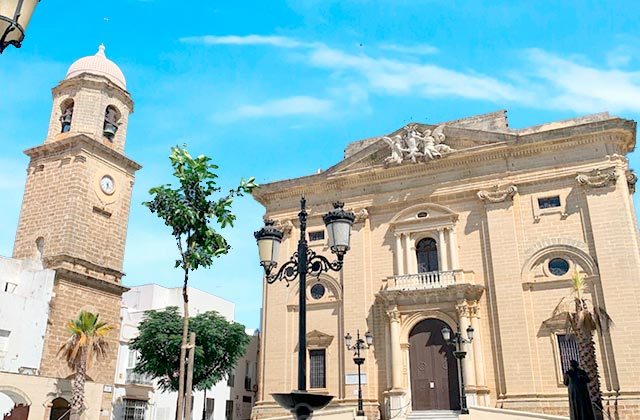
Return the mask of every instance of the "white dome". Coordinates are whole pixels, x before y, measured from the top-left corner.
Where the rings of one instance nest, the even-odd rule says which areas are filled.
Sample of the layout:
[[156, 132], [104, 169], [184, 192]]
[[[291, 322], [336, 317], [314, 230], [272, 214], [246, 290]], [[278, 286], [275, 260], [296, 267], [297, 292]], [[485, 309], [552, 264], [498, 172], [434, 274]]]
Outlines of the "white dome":
[[124, 75], [118, 66], [112, 61], [107, 58], [104, 52], [106, 47], [102, 44], [98, 47], [98, 52], [94, 55], [81, 58], [74, 62], [68, 69], [65, 79], [68, 79], [79, 75], [82, 73], [89, 73], [106, 77], [118, 86], [126, 90], [126, 81]]

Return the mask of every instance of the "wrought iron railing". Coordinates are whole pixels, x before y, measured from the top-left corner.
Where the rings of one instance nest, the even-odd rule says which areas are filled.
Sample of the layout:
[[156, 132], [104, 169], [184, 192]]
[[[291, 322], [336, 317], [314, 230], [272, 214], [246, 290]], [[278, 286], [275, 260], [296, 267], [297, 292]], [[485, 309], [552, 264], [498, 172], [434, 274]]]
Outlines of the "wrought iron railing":
[[436, 271], [404, 275], [399, 275], [388, 278], [386, 290], [417, 290], [442, 288], [451, 285], [465, 283], [472, 283], [473, 277], [471, 272], [465, 272], [462, 270], [451, 270], [447, 271]]

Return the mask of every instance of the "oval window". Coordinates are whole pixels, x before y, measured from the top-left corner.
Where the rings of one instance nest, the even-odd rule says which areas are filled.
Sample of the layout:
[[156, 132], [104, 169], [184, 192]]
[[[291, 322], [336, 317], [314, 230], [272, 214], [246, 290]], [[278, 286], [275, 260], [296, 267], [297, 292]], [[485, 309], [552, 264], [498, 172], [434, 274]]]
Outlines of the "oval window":
[[565, 259], [559, 258], [554, 258], [549, 261], [548, 268], [551, 273], [556, 276], [562, 276], [566, 274], [569, 270], [569, 263]]
[[312, 298], [316, 300], [320, 299], [324, 296], [325, 292], [325, 288], [323, 284], [319, 283], [317, 283], [311, 287], [310, 293]]

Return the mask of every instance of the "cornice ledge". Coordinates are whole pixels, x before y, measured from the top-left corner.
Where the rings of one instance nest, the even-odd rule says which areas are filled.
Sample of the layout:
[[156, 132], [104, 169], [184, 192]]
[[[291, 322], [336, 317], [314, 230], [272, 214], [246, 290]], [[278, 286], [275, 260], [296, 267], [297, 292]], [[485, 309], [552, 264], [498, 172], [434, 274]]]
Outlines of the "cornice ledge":
[[518, 188], [514, 185], [510, 185], [504, 188], [500, 188], [497, 184], [493, 187], [493, 191], [487, 190], [481, 190], [477, 192], [477, 197], [482, 201], [486, 203], [500, 203], [505, 201], [508, 199], [512, 200], [514, 196], [518, 191]]
[[609, 186], [615, 186], [618, 176], [618, 174], [614, 166], [609, 168], [597, 168], [587, 173], [578, 174], [575, 179], [581, 186], [592, 188], [601, 188]]
[[24, 153], [32, 159], [40, 157], [63, 150], [72, 148], [78, 144], [92, 148], [102, 153], [107, 155], [131, 170], [136, 171], [142, 168], [141, 165], [109, 147], [102, 144], [83, 133], [79, 133], [60, 140], [47, 143], [25, 150]]

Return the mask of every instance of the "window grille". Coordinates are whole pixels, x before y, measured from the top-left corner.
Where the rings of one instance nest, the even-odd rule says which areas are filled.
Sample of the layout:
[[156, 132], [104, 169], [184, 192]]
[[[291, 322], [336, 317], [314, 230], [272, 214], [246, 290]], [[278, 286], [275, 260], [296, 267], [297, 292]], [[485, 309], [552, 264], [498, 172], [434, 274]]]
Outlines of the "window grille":
[[319, 231], [310, 231], [309, 234], [309, 240], [310, 242], [315, 241], [319, 241], [324, 240], [325, 237], [324, 232], [323, 230]]
[[550, 197], [538, 198], [538, 205], [540, 209], [544, 209], [556, 207], [560, 207], [561, 205], [559, 196], [554, 196]]
[[206, 401], [206, 420], [213, 420], [213, 417], [215, 401], [214, 398], [207, 398]]
[[124, 420], [145, 420], [145, 413], [147, 405], [147, 402], [142, 400], [124, 399]]
[[574, 336], [566, 334], [559, 334], [557, 336], [560, 358], [562, 373], [563, 375], [570, 367], [570, 361], [573, 360], [580, 362], [579, 352], [577, 343]]
[[225, 414], [226, 420], [233, 420], [233, 401], [231, 400], [227, 400], [226, 403], [225, 410]]
[[310, 388], [326, 388], [326, 354], [325, 349], [321, 349], [317, 350], [309, 350], [310, 360]]

